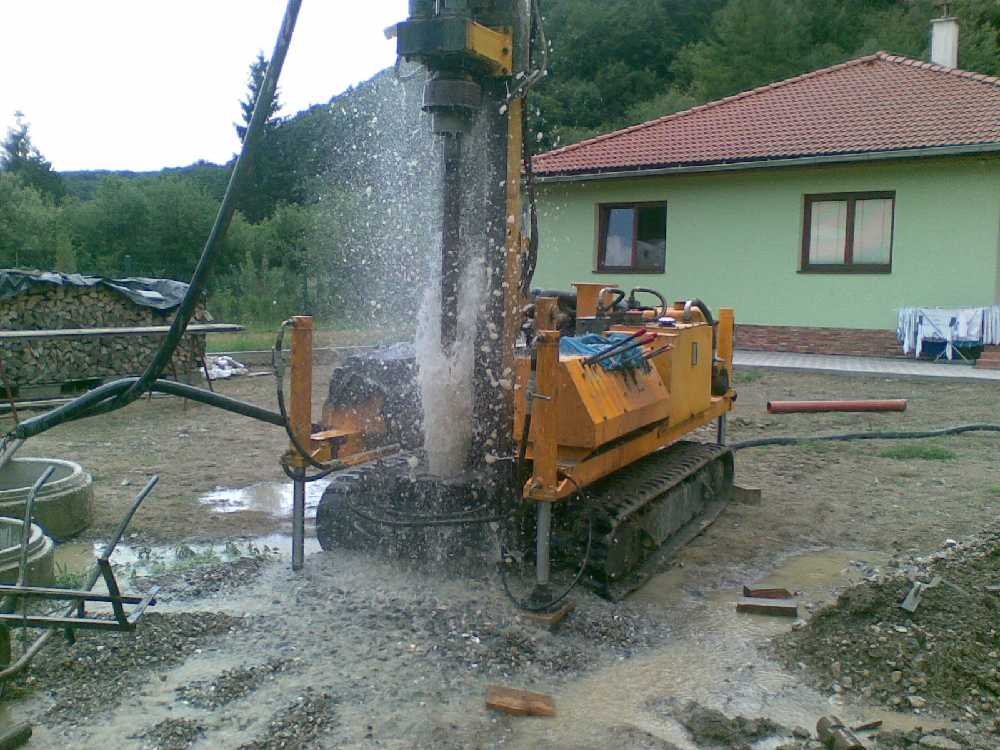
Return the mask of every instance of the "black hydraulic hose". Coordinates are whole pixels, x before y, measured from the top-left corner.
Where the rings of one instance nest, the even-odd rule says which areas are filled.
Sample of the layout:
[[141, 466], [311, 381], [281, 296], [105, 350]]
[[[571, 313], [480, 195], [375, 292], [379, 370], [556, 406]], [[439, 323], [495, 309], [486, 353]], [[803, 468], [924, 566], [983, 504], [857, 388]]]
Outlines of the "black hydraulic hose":
[[[220, 250], [222, 241], [235, 210], [235, 203], [244, 174], [249, 167], [267, 115], [267, 103], [271, 101], [283, 63], [289, 47], [301, 0], [288, 0], [282, 24], [240, 153], [235, 164], [216, 218], [184, 297], [175, 314], [171, 327], [149, 365], [139, 378], [124, 378], [94, 389], [65, 405], [33, 419], [22, 422], [7, 439], [25, 439], [67, 422], [116, 410], [129, 404], [148, 390], [169, 392], [158, 378], [171, 359], [184, 333], [205, 286], [209, 272]], [[209, 400], [201, 389], [185, 394], [189, 398], [275, 424], [273, 413], [224, 397]]]
[[302, 0], [288, 0], [276, 43], [255, 103], [254, 110], [246, 131], [243, 143], [232, 172], [217, 215], [186, 293], [176, 313], [169, 332], [144, 373], [117, 401], [124, 405], [140, 396], [149, 384], [156, 380], [170, 361], [184, 333], [207, 282], [210, 270], [221, 249], [223, 239], [236, 209], [236, 201], [246, 172], [250, 167], [256, 147], [269, 115], [269, 105], [273, 98], [284, 61], [289, 48]]
[[961, 434], [968, 432], [1000, 432], [1000, 424], [976, 423], [932, 430], [918, 431], [897, 431], [863, 432], [805, 436], [776, 436], [751, 439], [727, 444], [728, 449], [735, 450], [773, 445], [794, 445], [804, 443], [824, 441], [881, 440], [912, 439], [921, 439]]
[[[76, 419], [81, 411], [96, 403], [107, 403], [109, 399], [124, 391], [139, 380], [135, 377], [118, 380], [98, 387], [71, 402], [38, 416], [21, 422], [9, 436], [23, 440], [37, 435], [60, 424]], [[253, 404], [175, 381], [157, 380], [148, 386], [147, 390], [178, 396], [278, 426], [284, 425], [283, 417], [278, 413], [267, 410]]]
[[505, 553], [505, 546], [501, 538], [500, 543], [501, 551], [500, 578], [504, 593], [513, 604], [520, 609], [531, 612], [540, 612], [549, 611], [563, 600], [576, 586], [582, 578], [589, 563], [593, 537], [593, 519], [591, 507], [586, 501], [584, 492], [573, 478], [567, 475], [566, 478], [576, 487], [577, 493], [584, 500], [587, 511], [587, 519], [588, 527], [586, 548], [582, 557], [580, 566], [574, 578], [562, 592], [548, 601], [541, 604], [534, 604], [526, 600], [520, 600], [511, 592], [504, 563]]
[[284, 368], [282, 361], [282, 347], [285, 328], [292, 324], [292, 319], [283, 322], [279, 329], [272, 352], [272, 366], [276, 381], [276, 398], [282, 425], [294, 449], [302, 458], [307, 463], [321, 472], [313, 475], [307, 475], [303, 472], [290, 472], [282, 461], [282, 465], [286, 474], [294, 480], [315, 481], [324, 477], [335, 471], [345, 468], [344, 464], [338, 460], [325, 464], [317, 461], [300, 442], [292, 430], [285, 403], [283, 389], [283, 382]]

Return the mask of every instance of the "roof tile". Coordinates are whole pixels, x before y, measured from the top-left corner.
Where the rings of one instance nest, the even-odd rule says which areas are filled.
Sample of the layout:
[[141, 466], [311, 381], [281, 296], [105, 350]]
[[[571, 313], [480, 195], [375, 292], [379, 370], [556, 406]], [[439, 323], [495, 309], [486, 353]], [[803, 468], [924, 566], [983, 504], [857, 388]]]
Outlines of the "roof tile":
[[538, 175], [579, 174], [819, 156], [992, 143], [1000, 143], [1000, 79], [880, 52], [760, 87], [683, 111], [538, 155], [532, 162]]

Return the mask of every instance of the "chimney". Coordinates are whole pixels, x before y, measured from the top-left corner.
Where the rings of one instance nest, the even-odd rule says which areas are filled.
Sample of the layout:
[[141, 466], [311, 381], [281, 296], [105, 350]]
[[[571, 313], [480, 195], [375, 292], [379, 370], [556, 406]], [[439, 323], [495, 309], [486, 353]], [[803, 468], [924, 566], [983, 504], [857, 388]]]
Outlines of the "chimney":
[[945, 67], [958, 68], [959, 21], [957, 17], [947, 16], [947, 4], [944, 8], [945, 16], [931, 20], [931, 62]]

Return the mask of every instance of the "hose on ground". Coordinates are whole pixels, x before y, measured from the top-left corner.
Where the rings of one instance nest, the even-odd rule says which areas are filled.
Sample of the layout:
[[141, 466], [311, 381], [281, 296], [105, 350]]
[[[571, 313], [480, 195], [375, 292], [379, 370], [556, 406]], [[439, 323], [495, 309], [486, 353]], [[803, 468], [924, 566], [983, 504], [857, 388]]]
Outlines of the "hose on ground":
[[584, 502], [587, 519], [587, 541], [584, 553], [578, 570], [571, 582], [556, 596], [545, 602], [540, 604], [520, 599], [514, 595], [510, 588], [505, 563], [507, 557], [506, 546], [501, 536], [498, 540], [501, 559], [499, 569], [500, 578], [503, 590], [508, 599], [518, 608], [530, 612], [543, 612], [550, 611], [566, 597], [577, 585], [582, 578], [589, 563], [593, 537], [593, 520], [591, 507], [583, 490], [573, 478], [567, 475], [566, 478], [575, 486], [577, 493]]
[[826, 435], [796, 436], [775, 436], [752, 439], [726, 444], [733, 451], [750, 448], [774, 445], [792, 445], [815, 442], [827, 441], [878, 440], [916, 439], [931, 438], [973, 432], [1000, 432], [1000, 425], [987, 423], [976, 423], [931, 430], [917, 431], [890, 431], [845, 433]]

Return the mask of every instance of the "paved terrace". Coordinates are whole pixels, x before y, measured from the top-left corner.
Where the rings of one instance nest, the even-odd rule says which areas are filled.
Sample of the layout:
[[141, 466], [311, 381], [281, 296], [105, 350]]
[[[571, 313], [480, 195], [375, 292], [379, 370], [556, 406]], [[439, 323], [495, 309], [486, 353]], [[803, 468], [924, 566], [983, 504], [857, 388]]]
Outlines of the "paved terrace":
[[920, 360], [899, 358], [882, 358], [850, 356], [808, 354], [738, 350], [734, 354], [734, 365], [745, 368], [769, 368], [795, 371], [844, 373], [851, 374], [938, 378], [1000, 382], [1000, 370], [978, 369], [963, 363], [938, 363]]

